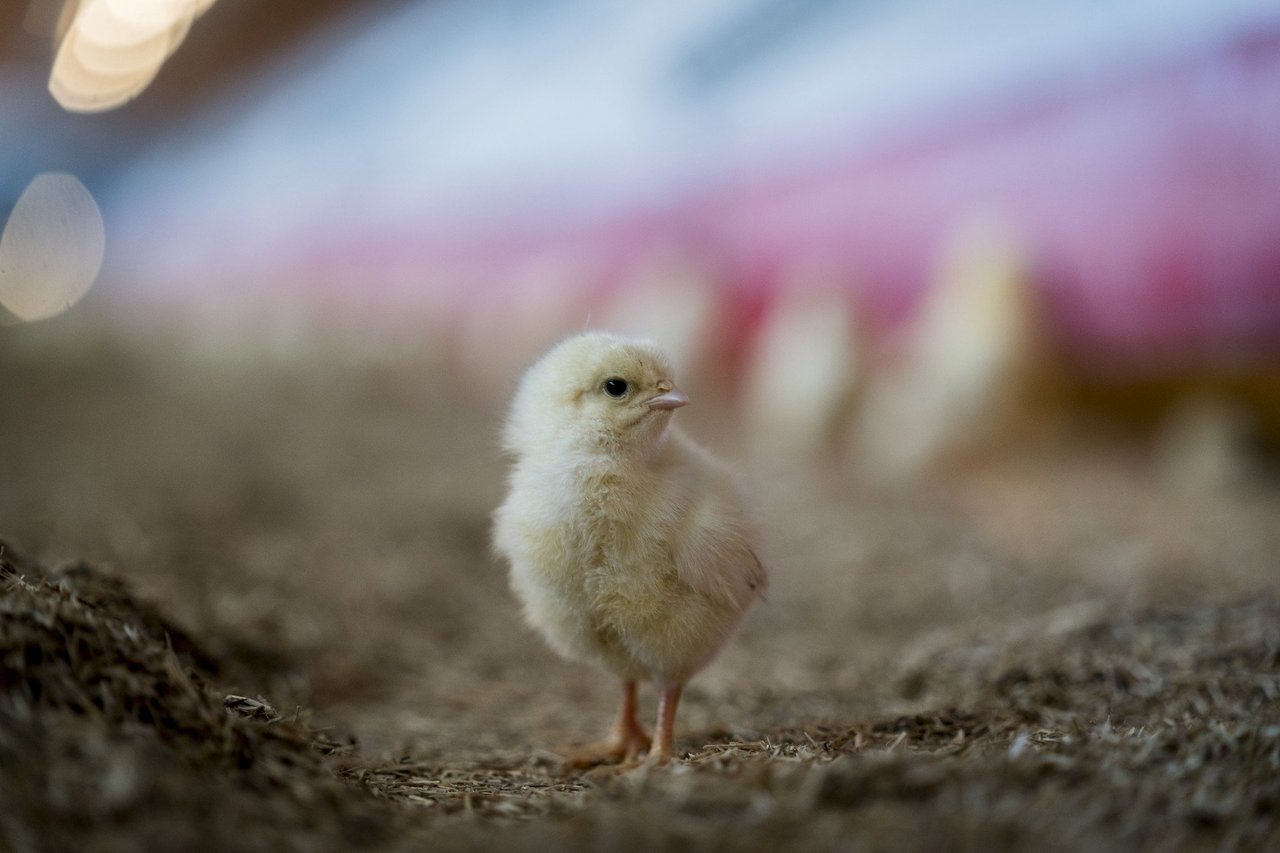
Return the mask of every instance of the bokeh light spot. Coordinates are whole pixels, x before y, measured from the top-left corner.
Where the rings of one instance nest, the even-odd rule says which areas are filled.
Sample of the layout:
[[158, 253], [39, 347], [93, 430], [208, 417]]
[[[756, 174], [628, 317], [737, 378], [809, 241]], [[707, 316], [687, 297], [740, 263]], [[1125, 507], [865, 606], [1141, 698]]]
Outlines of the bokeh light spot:
[[90, 193], [76, 177], [63, 173], [42, 173], [33, 180], [18, 199], [0, 239], [0, 324], [45, 319], [61, 313], [80, 300], [90, 288], [100, 270], [105, 246], [104, 226], [98, 207]]

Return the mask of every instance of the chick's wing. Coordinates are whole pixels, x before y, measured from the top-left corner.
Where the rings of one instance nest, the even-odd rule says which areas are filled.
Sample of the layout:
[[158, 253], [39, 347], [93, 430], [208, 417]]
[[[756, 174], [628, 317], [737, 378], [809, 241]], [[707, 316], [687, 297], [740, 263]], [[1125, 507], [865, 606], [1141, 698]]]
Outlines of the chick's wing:
[[767, 574], [752, 546], [752, 533], [735, 486], [727, 473], [694, 449], [680, 468], [681, 487], [678, 533], [673, 542], [673, 553], [676, 569], [681, 579], [695, 590], [730, 603], [737, 609], [744, 610], [765, 592], [768, 583]]

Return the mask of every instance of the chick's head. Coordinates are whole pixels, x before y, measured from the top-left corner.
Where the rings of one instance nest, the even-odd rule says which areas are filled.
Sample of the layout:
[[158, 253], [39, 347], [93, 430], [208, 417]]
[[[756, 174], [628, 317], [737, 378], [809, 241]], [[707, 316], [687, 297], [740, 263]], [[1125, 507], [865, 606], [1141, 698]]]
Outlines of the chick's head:
[[527, 371], [517, 392], [504, 436], [506, 448], [517, 456], [569, 447], [585, 450], [623, 451], [642, 450], [659, 442], [667, 429], [672, 411], [689, 401], [676, 386], [670, 361], [656, 345], [648, 341], [624, 338], [604, 333], [588, 333], [569, 338], [553, 348]]

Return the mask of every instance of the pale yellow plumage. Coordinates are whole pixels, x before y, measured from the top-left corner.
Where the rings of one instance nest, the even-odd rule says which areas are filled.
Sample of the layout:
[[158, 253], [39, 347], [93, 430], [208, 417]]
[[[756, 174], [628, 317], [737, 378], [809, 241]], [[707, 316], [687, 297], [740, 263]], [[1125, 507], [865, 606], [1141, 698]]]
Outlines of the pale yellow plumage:
[[749, 526], [728, 471], [670, 425], [672, 411], [688, 401], [675, 387], [668, 359], [652, 344], [595, 332], [565, 340], [529, 369], [518, 389], [505, 434], [505, 446], [514, 458], [508, 497], [495, 515], [495, 545], [511, 564], [511, 581], [528, 619], [562, 655], [603, 665], [624, 680], [623, 709], [614, 738], [600, 753], [611, 757], [634, 756], [646, 738], [634, 720], [634, 681], [653, 679], [663, 696], [654, 759], [669, 758], [675, 705], [682, 685], [715, 655], [768, 582], [753, 549]]

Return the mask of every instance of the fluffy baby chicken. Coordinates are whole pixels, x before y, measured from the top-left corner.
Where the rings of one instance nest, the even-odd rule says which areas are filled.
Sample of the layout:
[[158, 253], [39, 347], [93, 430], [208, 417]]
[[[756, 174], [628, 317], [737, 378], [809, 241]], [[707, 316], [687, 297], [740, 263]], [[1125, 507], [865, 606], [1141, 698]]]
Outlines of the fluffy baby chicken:
[[[672, 367], [653, 343], [590, 332], [561, 342], [528, 370], [516, 393], [503, 440], [514, 460], [508, 497], [495, 514], [495, 547], [511, 564], [511, 583], [523, 605], [525, 617], [563, 656], [600, 664], [623, 680], [622, 702], [612, 737], [569, 756], [572, 765], [634, 759], [648, 749], [649, 760], [660, 763], [671, 759], [676, 708], [683, 685], [715, 655], [768, 584], [766, 574], [753, 549], [741, 501], [725, 468], [670, 425], [673, 411], [689, 401], [674, 384]], [[660, 695], [653, 745], [635, 715], [636, 682], [652, 678]]]

